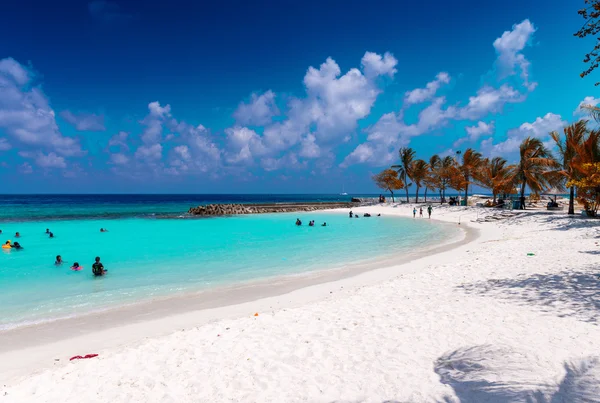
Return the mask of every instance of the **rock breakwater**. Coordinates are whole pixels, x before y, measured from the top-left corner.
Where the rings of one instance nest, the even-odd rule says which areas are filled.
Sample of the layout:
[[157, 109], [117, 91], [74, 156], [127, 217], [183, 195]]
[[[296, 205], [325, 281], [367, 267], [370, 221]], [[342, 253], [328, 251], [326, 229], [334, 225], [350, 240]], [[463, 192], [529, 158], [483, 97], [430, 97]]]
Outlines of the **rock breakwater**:
[[199, 216], [220, 216], [229, 215], [252, 214], [277, 213], [284, 212], [306, 212], [320, 210], [339, 208], [351, 208], [357, 206], [359, 203], [341, 202], [317, 202], [313, 203], [291, 203], [251, 204], [212, 204], [190, 208], [188, 214]]

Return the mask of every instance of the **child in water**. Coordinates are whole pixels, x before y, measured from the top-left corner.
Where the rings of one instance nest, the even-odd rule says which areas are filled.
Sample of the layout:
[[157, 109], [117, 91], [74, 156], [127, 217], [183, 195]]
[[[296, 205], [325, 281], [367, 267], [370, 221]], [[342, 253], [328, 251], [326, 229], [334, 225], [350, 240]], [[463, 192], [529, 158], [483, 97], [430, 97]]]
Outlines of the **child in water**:
[[102, 263], [100, 261], [100, 257], [96, 257], [95, 259], [95, 263], [92, 265], [92, 269], [94, 276], [103, 276], [107, 271], [104, 267]]
[[416, 212], [417, 212], [416, 206], [413, 210], [413, 218], [417, 217], [416, 216]]
[[63, 262], [61, 255], [57, 255], [56, 258], [55, 265], [61, 265]]
[[84, 268], [80, 266], [78, 262], [74, 262], [73, 267], [72, 265], [71, 270], [75, 271], [79, 271], [83, 269]]

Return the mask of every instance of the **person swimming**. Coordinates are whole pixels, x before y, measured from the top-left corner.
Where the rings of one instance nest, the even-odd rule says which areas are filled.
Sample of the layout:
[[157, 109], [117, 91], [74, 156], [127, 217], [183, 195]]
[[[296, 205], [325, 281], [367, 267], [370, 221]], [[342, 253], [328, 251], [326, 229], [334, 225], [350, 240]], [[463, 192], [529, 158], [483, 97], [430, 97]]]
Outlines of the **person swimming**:
[[312, 220], [309, 222], [309, 226], [312, 226], [310, 227], [314, 226], [314, 220]]
[[61, 255], [57, 255], [56, 258], [55, 265], [61, 265], [63, 262]]
[[301, 226], [302, 224], [302, 222], [298, 217], [295, 224], [297, 226]]
[[20, 233], [18, 232], [16, 232], [15, 235], [16, 238], [19, 238], [20, 237]]
[[320, 226], [325, 227], [327, 226], [327, 223], [325, 222]]
[[49, 232], [49, 238], [53, 238], [54, 236], [55, 235], [51, 232]]
[[108, 232], [108, 230], [104, 228], [100, 228], [100, 232]]
[[13, 248], [19, 250], [24, 248], [20, 245], [20, 243], [18, 242], [14, 242], [13, 247]]
[[71, 266], [71, 270], [76, 271], [78, 271], [82, 269], [82, 268], [79, 264], [78, 262], [74, 262], [73, 266]]
[[102, 263], [100, 261], [100, 257], [95, 257], [95, 262], [92, 266], [92, 271], [95, 277], [96, 276], [102, 276], [107, 273], [107, 271], [104, 267]]
[[353, 218], [353, 213], [351, 210], [349, 213], [349, 218]]
[[45, 233], [48, 234], [50, 234], [50, 230], [47, 228]]
[[364, 217], [370, 217], [372, 216], [368, 213], [366, 213], [365, 212]]
[[2, 246], [3, 249], [8, 249], [12, 248], [11, 240], [7, 240]]

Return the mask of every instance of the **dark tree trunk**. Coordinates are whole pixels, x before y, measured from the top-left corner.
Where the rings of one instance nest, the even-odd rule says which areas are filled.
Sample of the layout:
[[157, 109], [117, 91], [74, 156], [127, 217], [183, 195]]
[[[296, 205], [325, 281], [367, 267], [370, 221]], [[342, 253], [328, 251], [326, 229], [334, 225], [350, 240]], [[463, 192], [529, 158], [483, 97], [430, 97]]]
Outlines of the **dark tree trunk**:
[[419, 191], [419, 186], [416, 186], [416, 203], [418, 203]]
[[574, 189], [575, 191], [574, 186], [571, 186], [570, 189], [569, 202], [568, 213], [569, 215], [573, 215], [575, 214], [574, 209], [574, 195], [575, 197]]
[[525, 197], [524, 195], [526, 184], [525, 180], [522, 184], [521, 190], [520, 203], [520, 208], [521, 210], [525, 210]]
[[496, 205], [496, 200], [497, 196], [496, 198], [497, 195], [494, 191], [493, 193], [493, 205]]
[[428, 189], [427, 187], [425, 188], [424, 199], [425, 203], [427, 203], [427, 193]]
[[390, 190], [391, 195], [392, 199], [393, 204], [395, 202], [394, 199], [394, 195], [393, 191]]
[[440, 187], [440, 192], [439, 190], [440, 196], [440, 204], [443, 204], [443, 191]]
[[465, 187], [465, 206], [468, 206], [468, 196], [469, 180], [469, 176], [466, 176], [465, 178], [466, 182]]

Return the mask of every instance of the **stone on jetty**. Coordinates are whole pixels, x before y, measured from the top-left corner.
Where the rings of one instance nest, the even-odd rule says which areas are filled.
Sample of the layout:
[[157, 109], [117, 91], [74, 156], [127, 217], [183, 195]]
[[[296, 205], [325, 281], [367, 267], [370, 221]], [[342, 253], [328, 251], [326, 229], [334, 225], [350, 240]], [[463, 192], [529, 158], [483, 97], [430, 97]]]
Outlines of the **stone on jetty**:
[[357, 203], [339, 202], [322, 202], [320, 203], [286, 203], [278, 204], [274, 203], [268, 204], [211, 204], [203, 206], [193, 207], [189, 209], [188, 213], [192, 215], [203, 216], [220, 216], [229, 215], [252, 214], [287, 212], [303, 212], [320, 210], [338, 208], [348, 208], [355, 207]]

